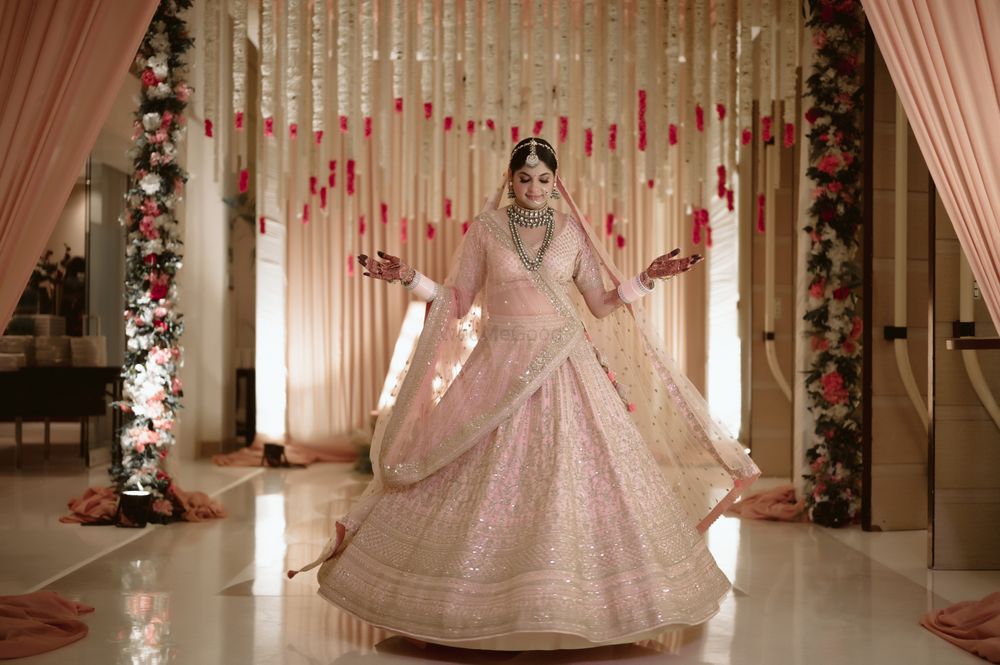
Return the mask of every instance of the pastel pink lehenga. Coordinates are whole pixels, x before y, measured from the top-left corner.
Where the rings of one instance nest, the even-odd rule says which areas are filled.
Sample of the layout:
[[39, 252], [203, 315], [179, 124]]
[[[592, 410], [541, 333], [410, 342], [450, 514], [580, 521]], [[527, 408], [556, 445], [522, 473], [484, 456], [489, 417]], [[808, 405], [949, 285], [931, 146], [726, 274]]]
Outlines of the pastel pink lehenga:
[[503, 210], [480, 214], [463, 239], [451, 272], [431, 306], [392, 409], [377, 420], [371, 453], [376, 476], [353, 509], [336, 523], [337, 532], [320, 558], [319, 592], [324, 598], [371, 624], [428, 642], [475, 648], [520, 650], [588, 647], [648, 639], [668, 629], [701, 623], [715, 614], [730, 585], [707, 549], [701, 532], [759, 473], [742, 448], [711, 421], [701, 396], [655, 347], [634, 315], [623, 308], [599, 321], [588, 312], [580, 293], [604, 282], [591, 233], [573, 218], [562, 217], [540, 270], [528, 271], [517, 257]]

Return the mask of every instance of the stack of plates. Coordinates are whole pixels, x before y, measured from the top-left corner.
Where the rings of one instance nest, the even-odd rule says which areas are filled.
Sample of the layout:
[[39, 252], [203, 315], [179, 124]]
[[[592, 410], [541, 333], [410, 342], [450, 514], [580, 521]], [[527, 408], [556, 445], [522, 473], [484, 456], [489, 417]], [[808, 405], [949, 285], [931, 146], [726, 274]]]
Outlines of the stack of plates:
[[65, 317], [52, 315], [33, 315], [32, 318], [34, 322], [34, 335], [37, 337], [53, 337], [65, 335], [66, 327]]
[[85, 337], [69, 337], [70, 343], [72, 366], [82, 367], [107, 366], [107, 339], [103, 336], [87, 336]]
[[35, 363], [39, 366], [64, 366], [69, 364], [70, 358], [70, 338], [66, 336], [35, 337]]
[[34, 337], [25, 335], [7, 335], [5, 336], [0, 336], [0, 354], [16, 354], [24, 356], [25, 360], [27, 364], [33, 364], [34, 360]]
[[9, 371], [15, 371], [22, 367], [26, 366], [26, 355], [23, 353], [6, 353], [0, 352], [0, 372]]

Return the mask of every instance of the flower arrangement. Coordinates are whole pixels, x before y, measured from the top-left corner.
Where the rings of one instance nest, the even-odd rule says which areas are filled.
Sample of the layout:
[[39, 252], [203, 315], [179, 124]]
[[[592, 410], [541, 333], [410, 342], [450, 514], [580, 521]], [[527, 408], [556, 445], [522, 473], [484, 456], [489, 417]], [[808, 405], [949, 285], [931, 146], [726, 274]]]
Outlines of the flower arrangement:
[[134, 61], [140, 73], [141, 94], [135, 120], [131, 153], [134, 169], [123, 219], [127, 232], [124, 321], [127, 344], [123, 370], [123, 400], [116, 405], [125, 414], [110, 472], [118, 490], [144, 489], [153, 493], [153, 513], [161, 522], [177, 517], [182, 512], [164, 463], [175, 440], [174, 428], [183, 393], [178, 373], [182, 363], [180, 341], [184, 323], [177, 309], [178, 294], [175, 279], [182, 262], [182, 247], [175, 210], [182, 197], [187, 174], [176, 161], [178, 145], [184, 130], [184, 112], [192, 89], [186, 84], [183, 54], [193, 45], [184, 20], [178, 14], [191, 6], [191, 0], [161, 0]]
[[811, 358], [805, 379], [808, 407], [816, 425], [806, 445], [806, 506], [812, 521], [825, 526], [841, 526], [855, 521], [860, 507], [862, 458], [861, 425], [861, 343], [862, 321], [859, 315], [860, 272], [857, 257], [862, 216], [862, 113], [864, 16], [857, 0], [811, 0], [811, 13], [805, 25], [810, 28], [816, 57], [805, 87], [814, 104], [807, 112], [810, 165], [806, 174], [815, 183], [808, 213], [812, 223], [804, 228], [812, 244], [807, 258], [808, 300], [805, 318]]

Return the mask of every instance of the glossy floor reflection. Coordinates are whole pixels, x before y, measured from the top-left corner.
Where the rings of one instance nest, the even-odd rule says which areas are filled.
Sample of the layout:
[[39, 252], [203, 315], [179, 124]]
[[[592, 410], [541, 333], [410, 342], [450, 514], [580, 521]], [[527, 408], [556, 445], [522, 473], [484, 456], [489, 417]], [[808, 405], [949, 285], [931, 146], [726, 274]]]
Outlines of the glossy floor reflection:
[[[220, 480], [220, 474], [237, 483], [219, 494], [231, 516], [223, 520], [146, 529], [136, 540], [101, 544], [88, 562], [66, 566], [66, 552], [78, 547], [88, 531], [109, 540], [115, 531], [57, 524], [55, 510], [32, 510], [38, 479], [10, 473], [3, 478], [3, 593], [20, 593], [31, 588], [32, 580], [56, 579], [44, 587], [97, 607], [87, 618], [89, 637], [68, 647], [18, 662], [34, 664], [117, 663], [368, 665], [439, 663], [578, 663], [769, 664], [973, 664], [982, 662], [925, 631], [916, 623], [924, 610], [962, 599], [947, 594], [979, 589], [976, 598], [1000, 587], [999, 573], [949, 573], [947, 584], [920, 567], [925, 534], [867, 534], [857, 530], [834, 532], [808, 525], [784, 525], [723, 518], [709, 531], [709, 544], [734, 585], [719, 614], [704, 627], [653, 643], [568, 652], [490, 653], [430, 646], [422, 649], [344, 614], [315, 595], [315, 572], [288, 581], [283, 572], [312, 558], [326, 539], [330, 525], [364, 485], [345, 465], [318, 465], [304, 470], [232, 470], [201, 463], [185, 465], [184, 486], [200, 489], [195, 478]], [[16, 556], [8, 553], [9, 544], [21, 539]]]

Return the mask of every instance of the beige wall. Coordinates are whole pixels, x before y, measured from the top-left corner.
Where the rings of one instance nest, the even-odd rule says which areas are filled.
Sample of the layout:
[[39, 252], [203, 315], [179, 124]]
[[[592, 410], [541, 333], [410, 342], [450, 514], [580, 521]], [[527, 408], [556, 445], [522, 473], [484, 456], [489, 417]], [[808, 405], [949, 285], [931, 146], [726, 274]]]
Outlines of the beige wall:
[[[927, 527], [927, 433], [901, 379], [894, 344], [884, 338], [884, 327], [894, 325], [895, 213], [895, 179], [896, 93], [880, 53], [875, 64], [873, 179], [873, 249], [872, 308], [870, 357], [872, 362], [871, 483], [871, 521], [873, 530], [923, 529]], [[925, 405], [928, 385], [928, 358], [927, 339], [929, 286], [928, 263], [928, 173], [912, 132], [908, 132], [907, 173], [906, 325], [908, 338], [905, 342], [913, 374]]]

